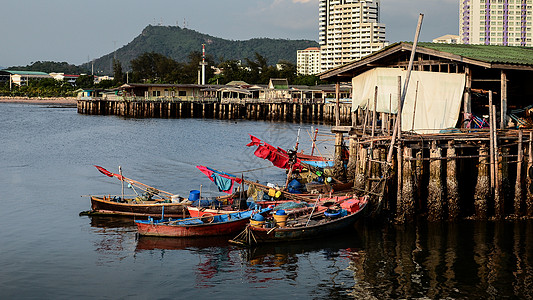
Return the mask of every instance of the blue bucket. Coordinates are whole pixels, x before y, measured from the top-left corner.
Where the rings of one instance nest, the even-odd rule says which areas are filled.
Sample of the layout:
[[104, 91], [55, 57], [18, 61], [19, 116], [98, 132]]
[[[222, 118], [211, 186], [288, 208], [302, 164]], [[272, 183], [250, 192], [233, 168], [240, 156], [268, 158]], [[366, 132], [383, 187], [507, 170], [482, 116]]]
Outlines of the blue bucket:
[[189, 195], [188, 200], [193, 201], [199, 200], [200, 196], [200, 191], [198, 190], [191, 190]]

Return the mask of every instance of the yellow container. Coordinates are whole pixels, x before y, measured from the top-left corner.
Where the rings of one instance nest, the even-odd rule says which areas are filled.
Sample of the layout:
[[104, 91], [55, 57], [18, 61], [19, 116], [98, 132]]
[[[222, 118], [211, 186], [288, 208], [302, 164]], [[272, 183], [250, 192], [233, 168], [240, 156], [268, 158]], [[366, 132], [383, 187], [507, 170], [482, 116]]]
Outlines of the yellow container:
[[280, 227], [285, 227], [286, 225], [286, 221], [288, 216], [286, 215], [274, 215], [274, 219], [277, 226]]
[[251, 219], [250, 221], [250, 225], [256, 227], [263, 227], [265, 223], [264, 219], [263, 221], [258, 221]]

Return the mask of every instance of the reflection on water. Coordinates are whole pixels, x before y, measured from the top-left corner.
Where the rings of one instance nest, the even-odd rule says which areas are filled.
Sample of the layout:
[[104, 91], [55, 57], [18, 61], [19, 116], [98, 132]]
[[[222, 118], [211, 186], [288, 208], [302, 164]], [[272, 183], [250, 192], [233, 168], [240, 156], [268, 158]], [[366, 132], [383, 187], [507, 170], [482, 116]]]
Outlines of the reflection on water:
[[502, 223], [476, 222], [463, 222], [458, 224], [441, 223], [437, 224], [421, 224], [411, 227], [386, 227], [381, 231], [377, 225], [362, 227], [364, 244], [359, 263], [354, 263], [351, 267], [354, 271], [354, 276], [359, 283], [368, 287], [376, 297], [380, 295], [385, 298], [417, 298], [421, 297], [440, 298], [462, 298], [470, 296], [484, 298], [496, 298], [512, 296], [522, 298], [533, 298], [532, 284], [533, 280], [533, 250], [531, 242], [533, 231], [532, 222]]
[[450, 299], [472, 298], [503, 298], [507, 297], [529, 299], [533, 297], [533, 222], [506, 222], [498, 223], [469, 221], [456, 224], [446, 223], [430, 224], [424, 223], [408, 226], [384, 226], [380, 224], [359, 224], [356, 231], [340, 236], [318, 240], [263, 245], [255, 248], [243, 249], [230, 245], [225, 238], [201, 239], [172, 239], [140, 237], [137, 241], [136, 251], [160, 251], [162, 260], [168, 251], [188, 251], [197, 255], [196, 268], [196, 287], [215, 287], [220, 277], [230, 277], [256, 287], [269, 287], [273, 282], [285, 281], [297, 285], [302, 282], [316, 282], [309, 295], [317, 294], [333, 298], [378, 299], [414, 298]]

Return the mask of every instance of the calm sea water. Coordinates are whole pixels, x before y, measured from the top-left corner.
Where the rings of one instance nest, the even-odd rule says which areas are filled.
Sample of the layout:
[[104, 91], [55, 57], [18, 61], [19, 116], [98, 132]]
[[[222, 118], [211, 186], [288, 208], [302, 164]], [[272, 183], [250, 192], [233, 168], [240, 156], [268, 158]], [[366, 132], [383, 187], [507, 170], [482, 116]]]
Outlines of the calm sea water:
[[[533, 299], [533, 224], [527, 221], [498, 223], [465, 221], [454, 224], [445, 223], [398, 226], [365, 222], [352, 231], [325, 239], [260, 247], [256, 249], [241, 249], [228, 244], [225, 238], [182, 239], [138, 238], [132, 220], [123, 218], [79, 216], [79, 212], [90, 209], [88, 194], [120, 194], [120, 182], [102, 175], [91, 165], [100, 165], [116, 173], [121, 165], [126, 176], [171, 192], [185, 195], [202, 185], [203, 192], [217, 194], [216, 189], [194, 166], [201, 164], [232, 172], [259, 169], [245, 174], [248, 178], [283, 183], [284, 174], [253, 155], [253, 150], [246, 147], [249, 133], [286, 148], [294, 146], [298, 128], [302, 128], [301, 149], [309, 149], [308, 124], [180, 119], [126, 119], [115, 117], [77, 115], [75, 108], [40, 105], [2, 104], [0, 111], [0, 299], [275, 299], [380, 299], [397, 298], [466, 299], [488, 298]], [[320, 150], [323, 155], [330, 153], [332, 143], [322, 143]], [[328, 127], [319, 126], [321, 131], [328, 132]]]

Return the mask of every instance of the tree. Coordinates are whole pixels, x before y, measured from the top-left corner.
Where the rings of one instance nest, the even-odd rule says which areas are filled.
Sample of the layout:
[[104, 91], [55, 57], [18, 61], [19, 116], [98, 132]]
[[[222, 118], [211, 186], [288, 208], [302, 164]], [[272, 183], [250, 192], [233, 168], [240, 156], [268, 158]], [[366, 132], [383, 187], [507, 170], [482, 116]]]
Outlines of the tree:
[[79, 88], [87, 89], [88, 88], [93, 88], [95, 84], [94, 83], [94, 76], [92, 75], [80, 75], [76, 80], [76, 86]]
[[182, 68], [181, 64], [170, 58], [158, 53], [151, 52], [149, 53], [145, 53], [137, 58], [132, 60], [131, 64], [133, 80], [139, 82], [169, 83], [177, 82], [179, 78], [179, 72]]
[[118, 86], [124, 83], [124, 75], [120, 61], [113, 58], [113, 71], [114, 77], [113, 84], [116, 86]]

